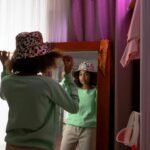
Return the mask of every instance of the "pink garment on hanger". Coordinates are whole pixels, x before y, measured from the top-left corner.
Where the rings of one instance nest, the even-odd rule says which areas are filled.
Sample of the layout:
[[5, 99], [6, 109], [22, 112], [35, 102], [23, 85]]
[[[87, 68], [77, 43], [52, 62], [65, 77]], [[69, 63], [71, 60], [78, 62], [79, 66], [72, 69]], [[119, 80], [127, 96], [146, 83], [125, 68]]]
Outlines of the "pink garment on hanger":
[[122, 57], [120, 61], [120, 62], [124, 68], [131, 60], [135, 59], [139, 59], [140, 57], [140, 0], [136, 0], [135, 7], [133, 13], [133, 14], [129, 28], [127, 36], [127, 44]]

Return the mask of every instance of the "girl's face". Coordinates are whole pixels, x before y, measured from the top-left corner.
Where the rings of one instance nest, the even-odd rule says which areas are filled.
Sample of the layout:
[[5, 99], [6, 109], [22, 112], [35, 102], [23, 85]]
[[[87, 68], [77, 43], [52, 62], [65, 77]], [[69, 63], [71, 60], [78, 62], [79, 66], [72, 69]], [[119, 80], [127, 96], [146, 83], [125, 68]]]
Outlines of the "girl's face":
[[90, 73], [84, 70], [81, 70], [79, 73], [79, 80], [82, 85], [89, 85], [90, 81]]

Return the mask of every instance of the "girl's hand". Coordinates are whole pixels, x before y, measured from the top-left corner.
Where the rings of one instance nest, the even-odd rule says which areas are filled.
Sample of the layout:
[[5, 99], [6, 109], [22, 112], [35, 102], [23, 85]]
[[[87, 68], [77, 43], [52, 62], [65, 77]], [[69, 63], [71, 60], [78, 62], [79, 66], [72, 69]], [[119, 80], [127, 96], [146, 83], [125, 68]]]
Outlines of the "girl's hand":
[[71, 56], [67, 55], [65, 55], [64, 57], [63, 55], [64, 69], [64, 70], [66, 74], [70, 73], [73, 67], [74, 63], [73, 62], [73, 58]]
[[10, 55], [10, 52], [4, 51], [0, 51], [0, 62], [1, 60], [3, 67], [9, 59]]

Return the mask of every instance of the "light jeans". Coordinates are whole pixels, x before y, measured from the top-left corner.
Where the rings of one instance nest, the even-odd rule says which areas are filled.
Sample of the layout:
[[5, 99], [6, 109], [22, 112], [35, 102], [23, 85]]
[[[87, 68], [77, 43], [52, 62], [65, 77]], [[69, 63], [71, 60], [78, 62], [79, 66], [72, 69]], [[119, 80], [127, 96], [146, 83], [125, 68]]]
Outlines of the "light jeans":
[[62, 139], [61, 146], [60, 150], [76, 150], [77, 147], [77, 150], [96, 150], [96, 128], [85, 128], [69, 125], [65, 125], [63, 133], [63, 137]]

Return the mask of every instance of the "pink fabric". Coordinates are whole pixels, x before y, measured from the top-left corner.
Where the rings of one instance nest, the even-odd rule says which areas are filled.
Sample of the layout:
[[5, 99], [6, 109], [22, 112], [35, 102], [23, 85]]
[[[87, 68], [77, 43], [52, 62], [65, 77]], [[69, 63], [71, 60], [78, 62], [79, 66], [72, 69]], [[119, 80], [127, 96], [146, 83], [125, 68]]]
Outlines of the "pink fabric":
[[128, 146], [133, 147], [131, 146], [136, 147], [137, 147], [139, 142], [139, 137], [140, 133], [139, 135], [140, 129], [140, 113], [135, 111], [133, 111], [130, 116], [128, 122], [127, 127], [122, 129], [122, 130], [119, 131], [116, 137], [116, 141], [125, 145]]
[[121, 130], [120, 130], [117, 135], [116, 137], [116, 141], [123, 144], [127, 145], [130, 141], [131, 136], [132, 132], [132, 128], [125, 128]]
[[125, 50], [121, 59], [120, 62], [124, 68], [131, 60], [135, 59], [139, 59], [140, 57], [140, 0], [136, 0], [135, 6], [133, 14], [129, 28], [127, 38], [127, 44]]
[[[115, 12], [116, 10], [115, 9], [116, 1], [112, 0], [72, 0], [71, 3], [71, 25], [69, 31], [69, 41], [97, 41], [101, 39], [110, 39], [114, 38], [115, 40], [114, 34], [115, 36]], [[128, 1], [130, 0], [126, 0]]]

